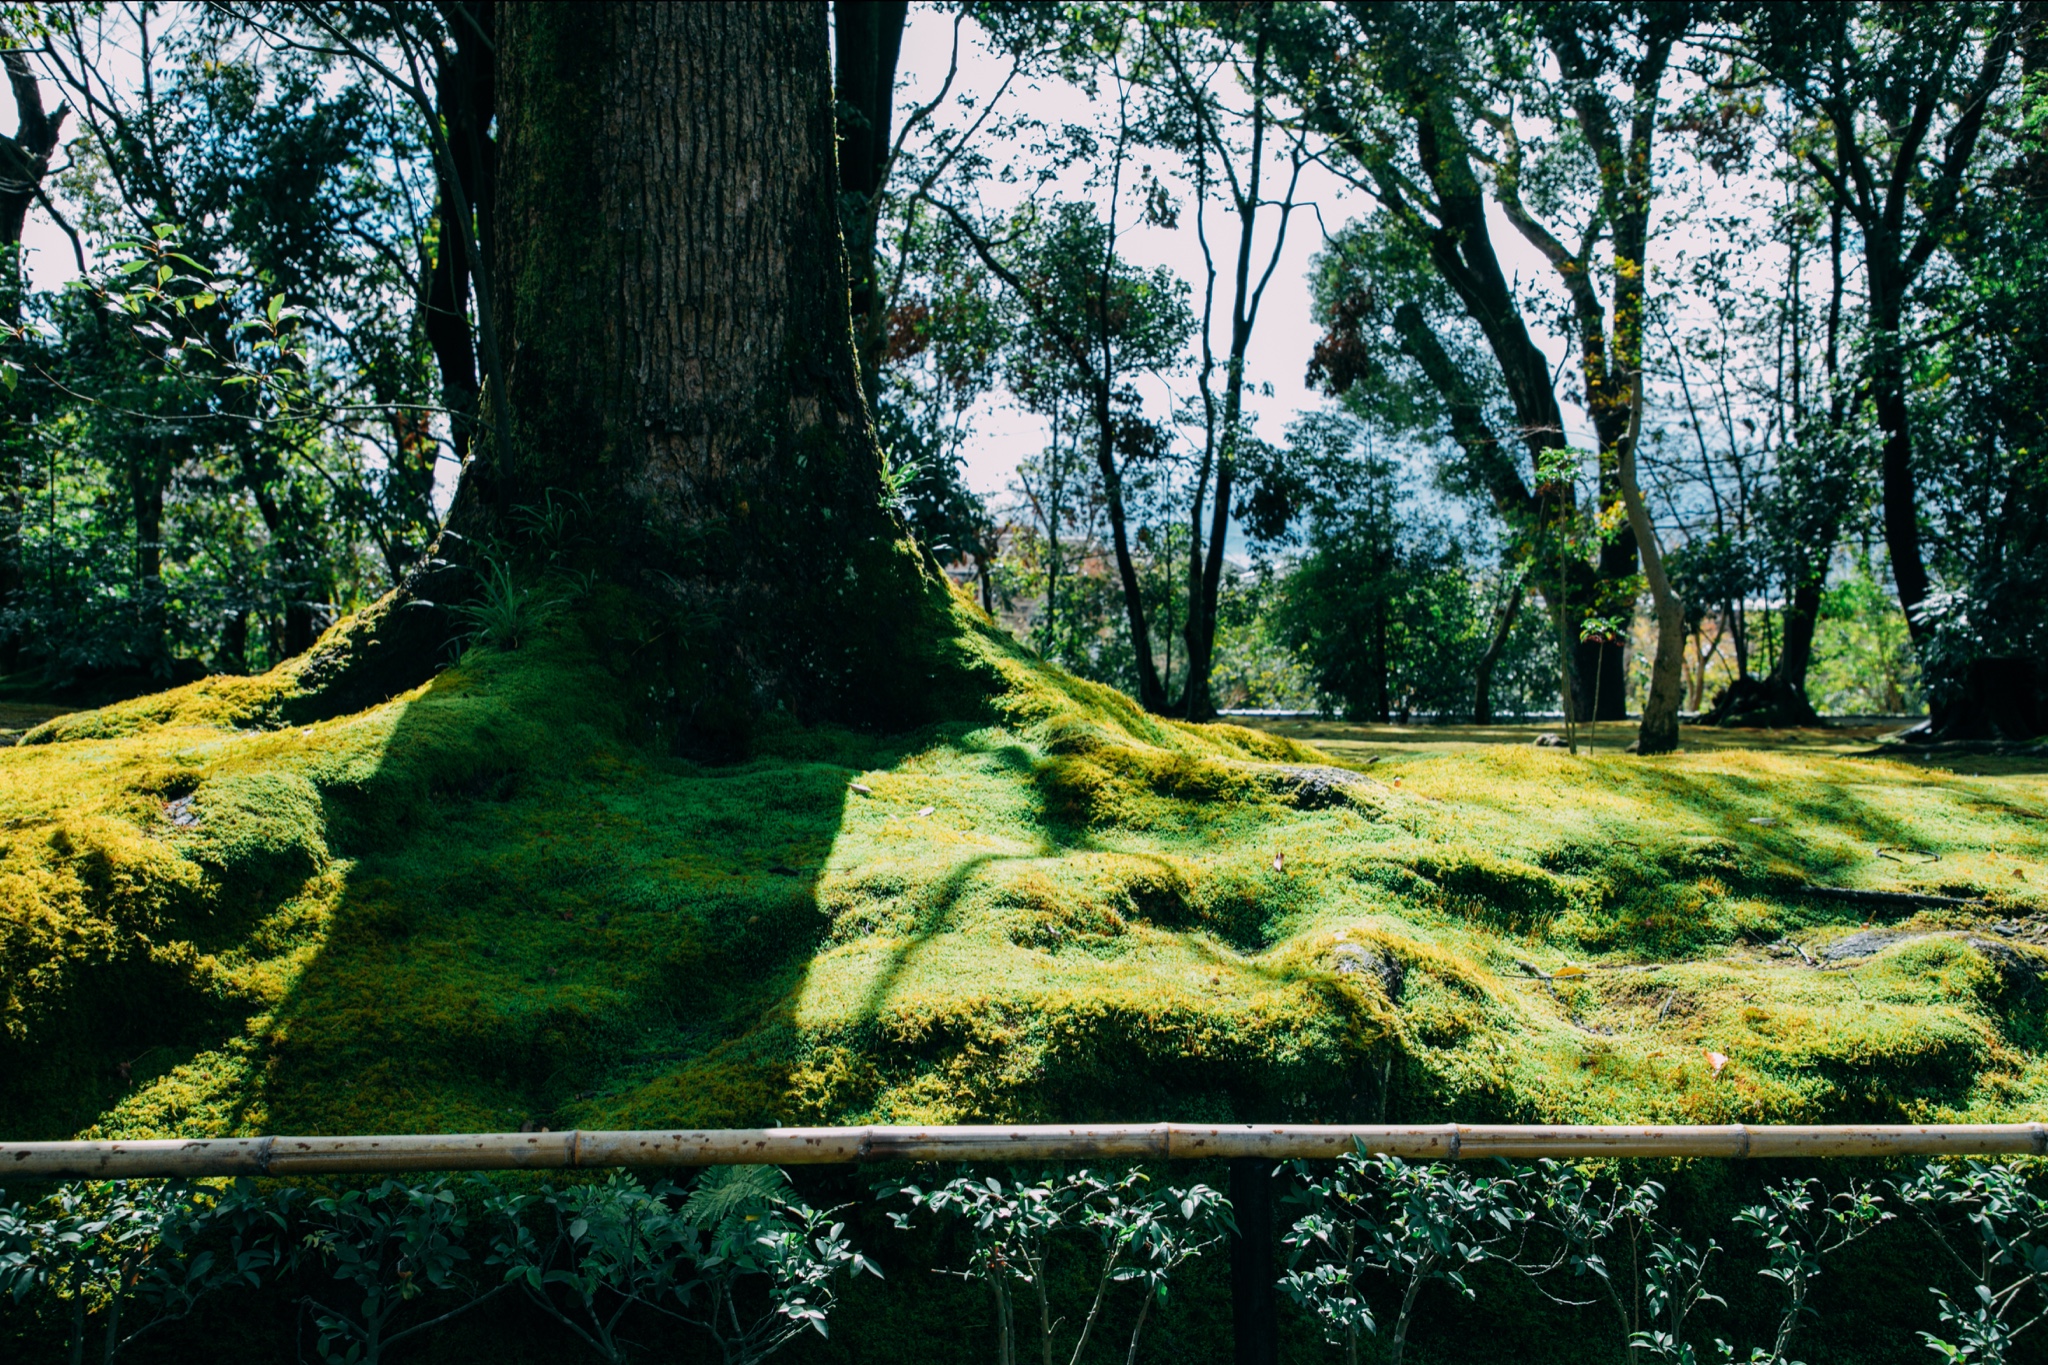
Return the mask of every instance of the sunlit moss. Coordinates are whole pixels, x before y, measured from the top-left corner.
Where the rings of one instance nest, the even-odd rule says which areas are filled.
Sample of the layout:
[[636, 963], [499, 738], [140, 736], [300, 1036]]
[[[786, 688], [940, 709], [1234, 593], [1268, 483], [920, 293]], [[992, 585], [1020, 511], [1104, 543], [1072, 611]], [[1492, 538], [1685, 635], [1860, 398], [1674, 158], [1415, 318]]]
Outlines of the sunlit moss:
[[[744, 761], [705, 767], [642, 748], [611, 673], [576, 639], [545, 636], [512, 653], [476, 649], [426, 686], [356, 716], [290, 724], [295, 674], [217, 680], [48, 724], [0, 762], [0, 1124], [20, 1136], [1030, 1119], [1919, 1119], [2033, 1116], [2048, 1093], [2048, 1001], [2023, 946], [1986, 955], [1987, 920], [2041, 910], [2048, 782], [2036, 775], [1975, 778], [1838, 755], [1715, 752], [1645, 761], [1510, 747], [1398, 760], [1334, 784], [1319, 751], [1260, 730], [1170, 722], [1032, 660], [960, 609], [958, 650], [1000, 687], [982, 715], [893, 737], [770, 719]], [[1989, 896], [1993, 913], [1935, 911], [1892, 925], [1903, 937], [1816, 969], [1781, 938], [1820, 954], [1867, 919], [1866, 908], [1802, 895], [1809, 882]]]

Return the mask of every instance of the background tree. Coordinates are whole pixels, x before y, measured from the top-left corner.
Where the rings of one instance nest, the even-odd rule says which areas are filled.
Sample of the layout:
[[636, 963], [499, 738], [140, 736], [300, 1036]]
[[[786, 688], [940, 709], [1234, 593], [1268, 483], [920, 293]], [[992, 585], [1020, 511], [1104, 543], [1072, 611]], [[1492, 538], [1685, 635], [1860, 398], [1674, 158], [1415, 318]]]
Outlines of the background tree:
[[[1027, 328], [1018, 332], [1020, 352], [1012, 363], [1035, 376], [1021, 388], [1032, 395], [1075, 395], [1096, 471], [1114, 565], [1123, 593], [1139, 701], [1152, 711], [1170, 709], [1167, 682], [1156, 662], [1125, 485], [1133, 467], [1162, 456], [1165, 436], [1144, 413], [1133, 381], [1179, 362], [1192, 324], [1184, 284], [1164, 269], [1139, 270], [1122, 261], [1117, 250], [1117, 217], [1100, 218], [1091, 205], [1069, 203], [1041, 214], [1025, 213], [991, 233], [952, 205], [945, 211], [993, 276], [1002, 281]], [[1119, 200], [1120, 149], [1110, 170], [1112, 206]]]
[[1934, 621], [1922, 608], [1932, 589], [1922, 544], [1922, 505], [1909, 402], [1910, 309], [1916, 285], [1958, 224], [1988, 123], [2014, 51], [2021, 11], [2014, 5], [1966, 5], [1937, 11], [1891, 10], [1876, 6], [1796, 7], [1759, 11], [1754, 18], [1754, 55], [1795, 105], [1824, 123], [1825, 137], [1806, 150], [1805, 159], [1831, 197], [1856, 225], [1856, 244], [1862, 259], [1869, 345], [1863, 378], [1881, 436], [1880, 467], [1885, 539], [1900, 604], [1923, 651], [1932, 640]]
[[[50, 206], [94, 281], [69, 296], [42, 293], [30, 301], [19, 390], [37, 416], [16, 470], [16, 496], [34, 511], [17, 524], [23, 580], [0, 612], [0, 629], [42, 686], [126, 678], [157, 684], [185, 669], [262, 667], [303, 648], [335, 613], [377, 594], [394, 569], [413, 561], [430, 534], [438, 444], [432, 434], [418, 310], [421, 212], [405, 170], [416, 147], [402, 116], [361, 84], [334, 81], [325, 55], [275, 50], [217, 14], [120, 8], [73, 14], [45, 36], [34, 62], [84, 114], [60, 183], [77, 223]], [[115, 46], [139, 50], [143, 79], [134, 84], [109, 61]], [[118, 316], [97, 306], [118, 296]]]
[[[1190, 483], [1187, 548], [1186, 677], [1180, 709], [1193, 720], [1213, 714], [1210, 679], [1240, 443], [1246, 438], [1246, 361], [1260, 309], [1284, 247], [1304, 162], [1304, 149], [1272, 107], [1276, 85], [1269, 52], [1278, 18], [1272, 2], [1229, 8], [1182, 5], [1146, 12], [1144, 33], [1153, 58], [1147, 66], [1154, 139], [1184, 157], [1204, 265], [1196, 373], [1201, 417], [1201, 444]], [[1235, 225], [1235, 243], [1225, 239], [1229, 276], [1227, 345], [1219, 358], [1213, 342], [1213, 322], [1219, 301], [1217, 263], [1207, 227], [1212, 199], [1221, 196]], [[1270, 201], [1267, 159], [1283, 136], [1289, 145], [1288, 180]], [[1263, 211], [1269, 208], [1270, 245], [1258, 240]]]
[[[1579, 6], [1521, 12], [1360, 5], [1334, 7], [1294, 31], [1284, 49], [1289, 74], [1306, 119], [1338, 152], [1350, 178], [1379, 204], [1390, 226], [1412, 238], [1486, 341], [1531, 463], [1563, 443], [1564, 419], [1550, 369], [1501, 266], [1485, 208], [1489, 196], [1552, 265], [1566, 298], [1565, 325], [1577, 348], [1582, 396], [1599, 442], [1601, 506], [1616, 502], [1614, 451], [1626, 427], [1628, 383], [1640, 365], [1644, 252], [1651, 204], [1652, 149], [1661, 87], [1673, 47], [1691, 18], [1686, 6], [1619, 6], [1593, 13]], [[1602, 610], [1636, 571], [1633, 541], [1626, 534], [1604, 541], [1598, 566], [1601, 594], [1567, 584], [1570, 613]], [[1609, 716], [1622, 714], [1621, 655], [1596, 643], [1581, 646], [1580, 675], [1599, 667], [1603, 686], [1576, 691], [1606, 697]], [[1514, 484], [1494, 478], [1504, 517], [1527, 528], [1555, 517]], [[1535, 214], [1532, 181], [1573, 227], [1545, 224]], [[1610, 248], [1605, 300], [1596, 283], [1596, 256], [1603, 243]], [[1546, 56], [1566, 78], [1554, 89], [1537, 75]], [[1530, 146], [1528, 118], [1550, 130], [1546, 140]], [[1411, 326], [1410, 351], [1427, 353], [1429, 343]], [[1470, 407], [1456, 389], [1445, 391], [1446, 406]], [[1496, 29], [1505, 42], [1486, 46]], [[1582, 35], [1604, 34], [1597, 46]]]
[[[16, 132], [0, 141], [0, 322], [13, 329], [22, 321], [22, 235], [29, 207], [39, 199], [69, 110], [63, 103], [46, 109], [40, 86], [21, 51], [0, 53], [8, 76], [16, 117]], [[16, 384], [10, 382], [0, 452], [0, 621], [21, 608], [27, 578], [21, 537], [28, 514], [28, 486], [31, 476], [23, 465], [31, 460], [32, 437], [22, 428], [33, 424], [32, 408], [15, 397]], [[12, 671], [21, 661], [23, 642], [19, 634], [0, 627], [0, 673]], [[18, 381], [20, 357], [7, 356], [8, 378]], [[12, 42], [26, 36], [0, 31], [0, 39]]]

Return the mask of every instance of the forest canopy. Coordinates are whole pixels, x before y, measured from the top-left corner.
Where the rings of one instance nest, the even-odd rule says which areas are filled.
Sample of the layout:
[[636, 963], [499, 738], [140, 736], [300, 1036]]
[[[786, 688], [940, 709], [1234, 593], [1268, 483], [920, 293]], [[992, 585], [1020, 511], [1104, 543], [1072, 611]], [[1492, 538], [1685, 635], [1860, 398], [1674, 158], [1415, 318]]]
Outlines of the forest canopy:
[[[842, 4], [836, 31], [838, 178], [861, 379], [886, 459], [886, 497], [929, 554], [1045, 658], [1124, 689], [1154, 712], [1199, 718], [1231, 705], [1321, 710], [1366, 719], [1683, 710], [1730, 722], [1799, 723], [1822, 713], [1929, 713], [1931, 735], [2018, 739], [2040, 732], [2048, 641], [2048, 479], [2042, 423], [2048, 155], [2039, 6], [1699, 5]], [[402, 581], [439, 537], [500, 369], [489, 303], [499, 153], [486, 5], [8, 7], [14, 130], [0, 222], [7, 332], [0, 376], [0, 687], [102, 700], [214, 673], [262, 672]], [[1660, 637], [1672, 680], [1651, 706]]]

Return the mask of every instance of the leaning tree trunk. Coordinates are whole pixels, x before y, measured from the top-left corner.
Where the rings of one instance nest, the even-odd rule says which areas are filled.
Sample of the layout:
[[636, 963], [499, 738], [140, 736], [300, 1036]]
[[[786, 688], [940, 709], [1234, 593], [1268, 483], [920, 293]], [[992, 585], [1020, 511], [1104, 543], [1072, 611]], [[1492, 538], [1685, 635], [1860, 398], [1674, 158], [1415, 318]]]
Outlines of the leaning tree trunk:
[[1640, 432], [1642, 408], [1641, 372], [1634, 379], [1628, 430], [1618, 450], [1618, 483], [1652, 594], [1658, 626], [1650, 687], [1642, 713], [1636, 751], [1643, 755], [1671, 752], [1678, 744], [1678, 714], [1682, 688], [1682, 661], [1686, 635], [1683, 605], [1665, 571], [1661, 549], [1636, 477], [1636, 448]]
[[[0, 322], [11, 328], [20, 323], [23, 288], [21, 241], [27, 213], [46, 175], [68, 111], [61, 103], [54, 111], [44, 111], [39, 86], [21, 51], [11, 51], [0, 56], [15, 100], [17, 133], [0, 140]], [[21, 430], [30, 420], [24, 397], [10, 394], [0, 399], [0, 422], [10, 429], [0, 434], [0, 613], [21, 607], [27, 585], [24, 538], [29, 498], [24, 456], [27, 441]], [[17, 631], [0, 636], [0, 672], [11, 671], [23, 658], [25, 640]]]
[[[859, 382], [840, 229], [824, 3], [633, 4], [502, 3], [494, 7], [498, 141], [492, 286], [505, 381], [453, 506], [442, 558], [509, 562], [516, 575], [576, 576], [582, 626], [667, 743], [727, 749], [765, 708], [884, 725], [913, 723], [967, 702], [946, 650], [945, 590], [883, 500], [880, 457]], [[435, 647], [429, 611], [409, 617], [397, 603], [463, 592], [458, 575], [436, 558], [357, 635], [365, 693], [384, 689]]]

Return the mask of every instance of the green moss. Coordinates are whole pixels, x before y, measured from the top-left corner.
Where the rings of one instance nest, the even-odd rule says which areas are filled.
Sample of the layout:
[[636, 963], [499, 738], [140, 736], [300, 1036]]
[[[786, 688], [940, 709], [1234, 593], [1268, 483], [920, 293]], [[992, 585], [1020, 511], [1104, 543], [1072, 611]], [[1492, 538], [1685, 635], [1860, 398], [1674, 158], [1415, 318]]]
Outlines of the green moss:
[[[1405, 760], [1390, 778], [1305, 788], [1299, 771], [1328, 757], [1258, 730], [1161, 721], [1115, 693], [1044, 668], [961, 607], [947, 644], [962, 674], [996, 680], [979, 717], [887, 737], [769, 717], [742, 761], [702, 766], [647, 748], [614, 674], [577, 639], [549, 634], [510, 654], [476, 650], [427, 685], [355, 716], [290, 725], [298, 672], [212, 681], [50, 723], [0, 758], [0, 1123], [17, 1136], [782, 1123], [1032, 1119], [1986, 1119], [2035, 1115], [2048, 1094], [2047, 1000], [2021, 947], [1987, 957], [1985, 920], [2040, 910], [2047, 784], [2038, 774], [1972, 778], [1838, 755], [1710, 752], [1649, 761], [1503, 748]], [[1816, 971], [1778, 941], [1789, 934], [1812, 954], [1864, 925], [1864, 909], [1802, 896], [1807, 883], [1982, 892], [1995, 911], [1900, 921], [1898, 940]]]

